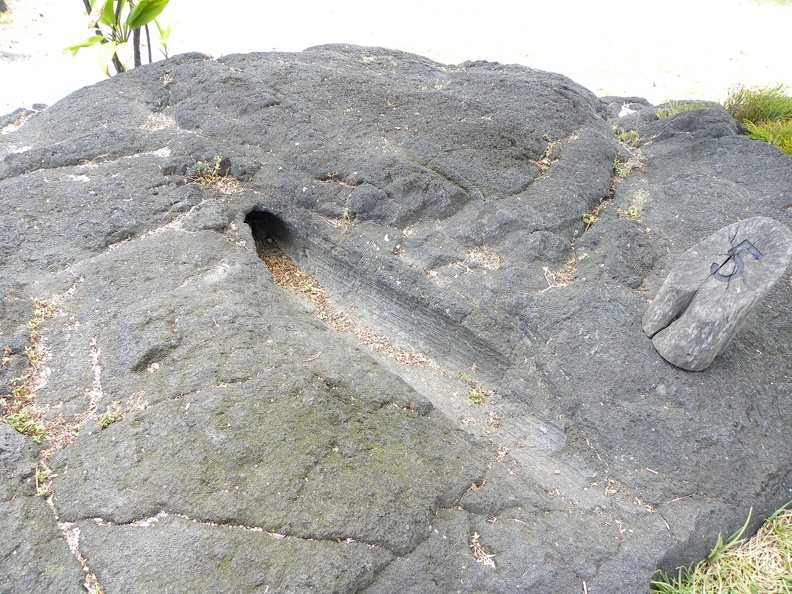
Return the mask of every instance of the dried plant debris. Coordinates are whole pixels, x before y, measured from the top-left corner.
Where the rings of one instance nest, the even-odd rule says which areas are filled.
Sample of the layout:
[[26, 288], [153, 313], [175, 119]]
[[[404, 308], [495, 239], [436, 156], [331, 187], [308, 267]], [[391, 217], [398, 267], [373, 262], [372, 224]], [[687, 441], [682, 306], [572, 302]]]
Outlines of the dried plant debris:
[[504, 263], [504, 259], [496, 252], [491, 248], [487, 246], [481, 246], [479, 247], [472, 248], [467, 251], [466, 262], [476, 264], [483, 268], [490, 270], [496, 270]]
[[474, 532], [470, 539], [469, 547], [474, 558], [477, 562], [494, 569], [496, 566], [493, 560], [495, 556], [494, 554], [489, 554], [480, 542], [480, 535], [476, 532]]
[[[55, 449], [61, 449], [72, 442], [77, 432], [77, 426], [66, 422], [61, 415], [54, 419], [48, 417], [47, 410], [37, 404], [35, 394], [47, 381], [51, 370], [47, 365], [50, 355], [42, 329], [44, 322], [56, 316], [58, 312], [56, 305], [52, 302], [34, 298], [33, 303], [34, 317], [27, 323], [28, 333], [28, 344], [23, 351], [27, 361], [28, 368], [26, 374], [10, 379], [12, 390], [10, 396], [1, 400], [2, 408], [1, 413], [5, 421], [19, 432], [28, 436], [40, 444], [45, 437]], [[14, 356], [7, 348], [3, 358], [3, 365]]]
[[548, 284], [548, 288], [544, 290], [566, 286], [573, 282], [577, 276], [576, 263], [574, 255], [565, 265], [564, 267], [556, 271], [551, 270], [549, 267], [543, 267], [545, 278]]
[[404, 364], [416, 366], [435, 367], [426, 355], [399, 347], [388, 338], [363, 325], [344, 312], [340, 311], [330, 303], [327, 293], [315, 278], [299, 269], [293, 261], [274, 243], [269, 243], [259, 254], [271, 272], [275, 283], [283, 289], [304, 295], [316, 306], [318, 318], [335, 330], [354, 334], [360, 342], [374, 351]]
[[488, 426], [495, 429], [499, 429], [501, 426], [502, 417], [494, 412], [490, 412], [489, 417], [487, 421]]

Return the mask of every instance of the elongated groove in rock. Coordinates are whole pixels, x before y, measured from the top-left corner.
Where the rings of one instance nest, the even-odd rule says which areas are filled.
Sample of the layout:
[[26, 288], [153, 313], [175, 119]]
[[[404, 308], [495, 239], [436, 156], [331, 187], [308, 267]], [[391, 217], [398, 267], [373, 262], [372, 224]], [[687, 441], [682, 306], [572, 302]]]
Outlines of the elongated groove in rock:
[[[275, 284], [283, 289], [306, 296], [317, 309], [317, 317], [336, 331], [352, 333], [363, 344], [375, 352], [403, 364], [430, 368], [445, 376], [460, 375], [468, 388], [468, 398], [475, 404], [481, 404], [497, 392], [486, 388], [471, 378], [467, 378], [462, 374], [453, 374], [428, 358], [425, 354], [398, 347], [387, 337], [361, 324], [350, 315], [337, 309], [330, 303], [326, 292], [315, 278], [301, 270], [281, 249], [274, 237], [284, 235], [278, 229], [278, 224], [264, 216], [264, 224], [269, 226], [268, 236], [266, 240], [257, 240], [257, 252], [272, 274]], [[256, 222], [249, 221], [252, 227]], [[471, 399], [471, 393], [476, 400]]]
[[366, 346], [372, 350], [404, 364], [438, 368], [423, 353], [415, 352], [398, 347], [388, 338], [359, 323], [349, 315], [333, 307], [328, 300], [327, 293], [315, 278], [299, 269], [278, 245], [276, 238], [283, 238], [283, 232], [279, 230], [275, 215], [257, 214], [254, 218], [249, 215], [246, 221], [255, 231], [255, 225], [263, 225], [267, 232], [268, 237], [264, 240], [257, 239], [257, 249], [259, 256], [265, 263], [272, 274], [275, 283], [281, 288], [307, 296], [317, 309], [317, 316], [336, 331], [352, 333]]
[[[403, 337], [418, 348], [443, 358], [440, 364], [453, 369], [467, 369], [476, 366], [481, 377], [488, 381], [496, 381], [503, 377], [510, 364], [507, 356], [495, 349], [491, 343], [481, 338], [458, 322], [446, 318], [440, 310], [432, 310], [415, 295], [396, 290], [394, 286], [380, 277], [372, 277], [342, 258], [339, 254], [325, 248], [312, 237], [304, 240], [309, 252], [315, 256], [311, 264], [317, 271], [317, 276], [324, 277], [330, 290], [344, 291], [345, 302], [367, 313], [376, 325], [392, 336]], [[297, 264], [302, 264], [298, 257]], [[350, 292], [349, 287], [356, 288]]]
[[[295, 237], [285, 222], [273, 213], [257, 209], [246, 215], [245, 222], [250, 226], [259, 252], [265, 251], [274, 243], [301, 268], [308, 266], [334, 291], [338, 291], [349, 305], [362, 311], [373, 320], [373, 324], [391, 336], [400, 337], [416, 346], [420, 350], [442, 355], [443, 360], [438, 362], [444, 367], [454, 369], [468, 369], [475, 365], [484, 381], [496, 381], [503, 377], [510, 364], [507, 356], [497, 350], [489, 343], [455, 321], [445, 318], [441, 311], [434, 311], [413, 294], [399, 291], [380, 278], [366, 274], [313, 237]], [[304, 255], [310, 253], [310, 260]]]

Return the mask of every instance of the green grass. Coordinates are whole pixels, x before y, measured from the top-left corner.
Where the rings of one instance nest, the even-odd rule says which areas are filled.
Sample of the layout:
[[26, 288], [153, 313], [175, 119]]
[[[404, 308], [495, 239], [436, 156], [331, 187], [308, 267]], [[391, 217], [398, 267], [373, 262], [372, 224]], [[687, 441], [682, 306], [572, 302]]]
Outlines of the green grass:
[[750, 513], [744, 525], [724, 543], [720, 535], [714, 548], [707, 558], [688, 568], [679, 568], [678, 576], [673, 578], [660, 571], [652, 583], [652, 592], [663, 594], [792, 594], [792, 510], [787, 509], [788, 503], [772, 515], [751, 539], [742, 538], [750, 520]]
[[788, 93], [788, 88], [782, 84], [773, 86], [759, 87], [751, 87], [739, 86], [731, 90], [724, 104], [728, 112], [748, 130], [750, 138], [763, 141], [776, 146], [787, 154], [792, 154], [792, 97]]
[[[792, 97], [787, 86], [783, 84], [751, 87], [739, 85], [730, 90], [728, 96], [723, 105], [730, 115], [747, 129], [750, 138], [766, 142], [777, 147], [787, 154], [792, 154]], [[717, 106], [717, 103], [692, 101], [674, 101], [666, 104], [655, 112], [659, 119], [670, 117], [681, 112]]]
[[757, 124], [747, 121], [743, 123], [749, 132], [749, 136], [753, 139], [763, 141], [778, 147], [784, 152], [792, 155], [792, 117], [791, 119], [778, 121], [770, 121]]
[[8, 424], [20, 433], [32, 437], [35, 442], [40, 444], [46, 433], [46, 428], [35, 416], [30, 414], [25, 408], [18, 411], [7, 415], [3, 418]]
[[113, 402], [111, 407], [108, 407], [105, 413], [100, 416], [97, 420], [96, 423], [100, 430], [106, 429], [111, 424], [123, 418], [124, 412], [119, 406], [118, 402]]
[[748, 121], [755, 122], [788, 119], [792, 118], [792, 96], [787, 95], [788, 89], [783, 83], [774, 86], [756, 87], [738, 86], [730, 90], [728, 97], [724, 103], [724, 107], [735, 120], [742, 122]]
[[659, 120], [660, 119], [667, 118], [682, 112], [708, 108], [717, 107], [717, 103], [700, 101], [672, 101], [665, 104], [665, 106], [659, 109], [655, 113]]

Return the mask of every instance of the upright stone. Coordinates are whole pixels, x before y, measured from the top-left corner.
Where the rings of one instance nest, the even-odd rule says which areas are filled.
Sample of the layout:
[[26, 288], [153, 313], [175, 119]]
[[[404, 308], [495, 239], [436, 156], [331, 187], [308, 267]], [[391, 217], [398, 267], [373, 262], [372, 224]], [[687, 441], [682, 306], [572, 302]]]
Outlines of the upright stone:
[[643, 328], [662, 357], [677, 367], [692, 371], [704, 370], [723, 352], [747, 316], [759, 303], [761, 299], [784, 273], [792, 257], [792, 231], [777, 221], [767, 217], [753, 217], [725, 227], [688, 250], [675, 265], [643, 317]]

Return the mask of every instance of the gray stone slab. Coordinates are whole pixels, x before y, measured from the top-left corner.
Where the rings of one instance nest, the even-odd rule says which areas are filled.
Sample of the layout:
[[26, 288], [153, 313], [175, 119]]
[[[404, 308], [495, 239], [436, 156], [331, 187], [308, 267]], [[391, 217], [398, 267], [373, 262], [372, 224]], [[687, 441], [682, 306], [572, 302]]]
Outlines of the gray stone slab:
[[707, 368], [725, 349], [746, 318], [783, 274], [792, 258], [792, 231], [773, 219], [766, 217], [753, 217], [725, 227], [685, 252], [674, 267], [644, 315], [643, 328], [662, 357], [677, 367], [692, 371], [700, 371]]

